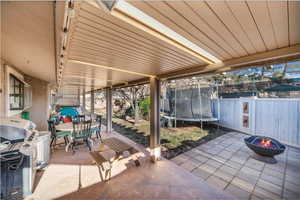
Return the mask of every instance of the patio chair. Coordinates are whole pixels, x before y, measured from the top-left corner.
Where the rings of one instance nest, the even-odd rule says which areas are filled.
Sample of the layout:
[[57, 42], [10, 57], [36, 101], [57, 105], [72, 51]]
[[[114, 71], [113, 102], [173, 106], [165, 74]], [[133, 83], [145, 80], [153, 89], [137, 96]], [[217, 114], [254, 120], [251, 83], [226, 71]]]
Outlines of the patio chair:
[[59, 132], [56, 131], [55, 125], [55, 121], [51, 120], [48, 120], [48, 129], [51, 133], [51, 140], [50, 147], [52, 147], [53, 145], [53, 141], [54, 143], [54, 147], [56, 144], [57, 146], [56, 141], [56, 140], [60, 138], [64, 138], [65, 145], [67, 145], [69, 143], [68, 138], [68, 136], [71, 136], [71, 132], [67, 131]]
[[[86, 120], [88, 121], [73, 121], [73, 131], [71, 135], [71, 138], [72, 140], [70, 144], [72, 148], [73, 152], [75, 152], [74, 147], [81, 142], [78, 141], [82, 141], [86, 143], [88, 147], [89, 151], [91, 151], [90, 139], [91, 133], [91, 125], [92, 121], [90, 120]], [[69, 149], [67, 148], [66, 148], [67, 150]]]
[[94, 120], [98, 123], [97, 127], [96, 127], [91, 130], [92, 133], [96, 133], [96, 134], [97, 140], [99, 137], [102, 142], [101, 132], [102, 118], [102, 116], [100, 115], [96, 115], [96, 119]]
[[73, 122], [74, 121], [82, 122], [85, 121], [85, 115], [77, 115], [73, 118]]

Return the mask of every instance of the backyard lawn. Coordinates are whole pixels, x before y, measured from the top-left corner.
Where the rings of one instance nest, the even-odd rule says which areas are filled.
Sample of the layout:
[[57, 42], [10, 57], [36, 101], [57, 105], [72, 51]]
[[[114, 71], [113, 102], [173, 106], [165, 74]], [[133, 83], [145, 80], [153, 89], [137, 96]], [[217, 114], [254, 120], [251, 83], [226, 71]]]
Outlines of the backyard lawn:
[[[161, 133], [162, 155], [169, 159], [201, 144], [225, 133], [225, 131], [220, 129], [210, 127], [206, 130], [204, 130], [199, 127], [195, 125], [190, 125], [186, 126], [182, 126], [175, 128], [161, 128]], [[144, 120], [140, 120], [139, 125], [134, 125], [134, 123], [118, 118], [113, 118], [113, 129], [122, 134], [132, 140], [147, 147], [149, 146], [149, 138], [150, 132], [149, 121]]]

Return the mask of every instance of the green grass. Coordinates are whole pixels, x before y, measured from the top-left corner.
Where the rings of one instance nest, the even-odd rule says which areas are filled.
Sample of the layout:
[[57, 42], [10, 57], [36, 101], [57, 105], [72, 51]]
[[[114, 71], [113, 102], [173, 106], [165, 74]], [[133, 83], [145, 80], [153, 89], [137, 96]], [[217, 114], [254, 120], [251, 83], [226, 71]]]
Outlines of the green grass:
[[174, 149], [184, 145], [184, 142], [189, 141], [197, 141], [204, 137], [208, 135], [208, 131], [203, 130], [198, 127], [194, 126], [190, 126], [191, 127], [166, 128], [161, 128], [161, 137], [162, 145], [168, 149]]
[[[162, 154], [165, 158], [170, 159], [178, 155], [217, 137], [227, 132], [226, 131], [210, 126], [204, 130], [197, 126], [190, 125], [188, 126], [182, 126], [175, 128], [161, 128], [161, 140]], [[141, 144], [146, 147], [149, 147], [150, 124], [149, 121], [143, 120], [141, 119], [138, 125], [134, 125], [133, 121], [131, 122], [127, 121], [123, 119], [117, 118], [118, 116], [114, 114], [113, 121], [113, 126], [114, 130], [137, 143]], [[97, 109], [97, 113], [101, 113], [105, 117], [105, 113], [103, 109]], [[105, 120], [103, 117], [103, 124]]]
[[[202, 138], [208, 135], [208, 131], [202, 129], [196, 126], [188, 126], [188, 127], [166, 128], [161, 128], [161, 136], [162, 146], [168, 149], [174, 149], [179, 147], [183, 145], [185, 141], [197, 141]], [[125, 120], [117, 118], [113, 118], [113, 122], [123, 126], [125, 128], [129, 128], [133, 130], [139, 134], [141, 134], [144, 136], [148, 136], [150, 135], [150, 131], [149, 122], [144, 120], [140, 120], [139, 124], [135, 126], [134, 124]]]

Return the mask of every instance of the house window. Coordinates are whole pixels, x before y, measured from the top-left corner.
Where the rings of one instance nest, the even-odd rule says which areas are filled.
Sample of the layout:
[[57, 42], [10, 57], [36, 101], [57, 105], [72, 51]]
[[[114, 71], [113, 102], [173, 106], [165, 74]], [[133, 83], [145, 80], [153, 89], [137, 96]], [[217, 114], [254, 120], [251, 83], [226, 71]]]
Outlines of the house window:
[[9, 79], [10, 87], [10, 92], [9, 96], [10, 104], [10, 110], [23, 110], [24, 108], [24, 83], [22, 82], [17, 78], [13, 75], [11, 73]]

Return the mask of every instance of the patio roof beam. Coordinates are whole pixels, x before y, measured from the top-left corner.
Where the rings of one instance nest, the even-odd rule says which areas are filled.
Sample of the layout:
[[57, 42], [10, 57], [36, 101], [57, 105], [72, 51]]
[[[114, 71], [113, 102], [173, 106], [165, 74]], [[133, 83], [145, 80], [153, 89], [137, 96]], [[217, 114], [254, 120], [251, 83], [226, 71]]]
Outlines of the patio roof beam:
[[193, 67], [189, 69], [185, 69], [174, 72], [163, 74], [158, 76], [159, 78], [164, 79], [169, 79], [180, 78], [195, 75], [221, 72], [228, 71], [241, 68], [249, 67], [266, 63], [272, 63], [282, 61], [294, 60], [300, 58], [300, 44], [289, 47], [287, 47], [256, 54], [239, 58], [233, 59], [219, 63], [212, 64], [204, 66]]
[[116, 84], [113, 85], [113, 88], [122, 88], [126, 87], [135, 86], [146, 84], [148, 84], [150, 79], [148, 78], [142, 78], [140, 79], [124, 83], [120, 83]]
[[[212, 74], [241, 69], [255, 67], [259, 65], [270, 64], [291, 61], [300, 59], [300, 45], [296, 45], [296, 46], [275, 50], [271, 52], [263, 53], [251, 56], [235, 59], [228, 61], [224, 62], [224, 65], [218, 67], [218, 68], [214, 69], [215, 65], [201, 66], [169, 73], [158, 76], [158, 78], [165, 79], [177, 79], [191, 76], [200, 75], [205, 75]], [[118, 88], [127, 87], [135, 85], [148, 84], [150, 79], [144, 78], [125, 83], [121, 83], [113, 85], [113, 88]], [[270, 54], [275, 55], [276, 57], [269, 57]], [[245, 62], [239, 63], [244, 60], [249, 62]], [[260, 58], [258, 61], [254, 59]], [[281, 55], [280, 53], [285, 53]]]
[[73, 59], [69, 59], [68, 62], [70, 63], [86, 65], [99, 68], [110, 70], [122, 72], [131, 74], [145, 77], [155, 77], [155, 75], [148, 74], [142, 73], [131, 71], [124, 69], [121, 68], [123, 67], [111, 67], [97, 64], [83, 61]]

